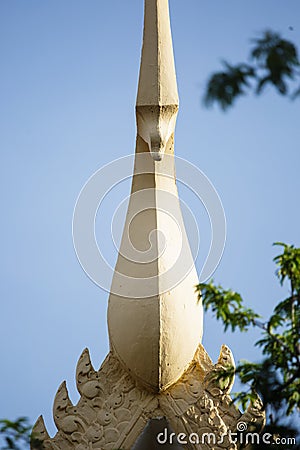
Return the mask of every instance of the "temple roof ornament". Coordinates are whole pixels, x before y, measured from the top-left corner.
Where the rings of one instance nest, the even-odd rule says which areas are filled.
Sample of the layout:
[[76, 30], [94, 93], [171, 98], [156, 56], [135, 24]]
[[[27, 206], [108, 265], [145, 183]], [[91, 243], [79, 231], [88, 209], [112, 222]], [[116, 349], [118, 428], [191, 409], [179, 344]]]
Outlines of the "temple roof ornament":
[[154, 392], [159, 392], [174, 383], [188, 367], [202, 338], [202, 307], [195, 292], [195, 286], [199, 283], [182, 216], [175, 178], [174, 155], [174, 135], [178, 104], [178, 96], [170, 24], [168, 0], [145, 0], [144, 36], [136, 107], [137, 125], [136, 155], [130, 200], [118, 259], [112, 284], [108, 310], [108, 323], [111, 347], [132, 376]]
[[[98, 371], [93, 368], [88, 351], [84, 351], [79, 359], [76, 372], [77, 388], [81, 396], [75, 407], [70, 400], [65, 381], [59, 388], [54, 401], [53, 414], [58, 431], [53, 438], [48, 435], [42, 416], [38, 419], [33, 431], [32, 450], [111, 450], [116, 449], [153, 450], [162, 446], [158, 439], [157, 432], [163, 440], [166, 433], [186, 436], [185, 449], [218, 449], [237, 450], [239, 443], [230, 441], [230, 433], [238, 431], [240, 423], [246, 423], [250, 430], [259, 431], [264, 424], [264, 414], [259, 398], [243, 415], [231, 402], [230, 394], [234, 377], [228, 378], [227, 383], [220, 383], [220, 372], [235, 365], [231, 351], [223, 344], [218, 362], [214, 365], [201, 344], [202, 334], [202, 306], [194, 292], [198, 279], [182, 216], [175, 178], [174, 155], [174, 135], [178, 105], [178, 97], [170, 25], [168, 0], [145, 0], [144, 36], [136, 107], [137, 133], [135, 160], [131, 191], [122, 239], [111, 287], [108, 309], [110, 352]], [[164, 448], [181, 449], [181, 442], [164, 442]], [[204, 440], [209, 432], [215, 437], [212, 441]]]
[[[178, 437], [181, 433], [187, 443], [184, 447], [191, 450], [205, 449], [236, 450], [240, 447], [236, 437], [241, 425], [248, 427], [249, 432], [259, 432], [264, 424], [264, 416], [259, 401], [242, 414], [234, 406], [229, 395], [230, 389], [223, 389], [218, 386], [216, 370], [221, 370], [220, 363], [213, 364], [202, 345], [200, 345], [188, 369], [178, 381], [166, 391], [156, 394], [142, 388], [121, 365], [118, 359], [111, 351], [98, 371], [94, 370], [87, 349], [83, 352], [78, 362], [76, 373], [77, 387], [81, 397], [75, 407], [70, 400], [65, 382], [61, 384], [54, 401], [53, 413], [58, 432], [54, 438], [49, 437], [42, 416], [37, 420], [33, 433], [37, 443], [43, 442], [44, 450], [115, 450], [119, 449], [130, 450], [152, 450], [161, 448], [179, 448], [172, 430]], [[160, 433], [149, 436], [149, 427], [157, 431], [157, 426], [151, 427], [161, 418], [166, 418], [162, 422]], [[222, 346], [219, 361], [223, 360], [228, 354], [229, 349]], [[38, 450], [42, 448], [32, 443], [31, 450]]]

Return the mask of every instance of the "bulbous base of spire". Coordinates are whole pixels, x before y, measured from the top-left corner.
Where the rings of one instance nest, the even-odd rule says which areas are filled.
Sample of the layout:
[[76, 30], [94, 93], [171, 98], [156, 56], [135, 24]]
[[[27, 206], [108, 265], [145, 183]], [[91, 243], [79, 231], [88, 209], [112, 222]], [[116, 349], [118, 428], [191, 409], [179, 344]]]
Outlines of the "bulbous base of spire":
[[195, 287], [199, 282], [187, 236], [181, 211], [175, 179], [175, 172], [173, 150], [173, 138], [169, 139], [163, 160], [159, 162], [154, 161], [144, 141], [138, 136], [132, 189], [118, 258], [112, 283], [108, 309], [108, 323], [110, 342], [112, 348], [122, 364], [141, 385], [154, 392], [160, 392], [176, 382], [189, 365], [202, 338], [202, 305], [195, 291]]

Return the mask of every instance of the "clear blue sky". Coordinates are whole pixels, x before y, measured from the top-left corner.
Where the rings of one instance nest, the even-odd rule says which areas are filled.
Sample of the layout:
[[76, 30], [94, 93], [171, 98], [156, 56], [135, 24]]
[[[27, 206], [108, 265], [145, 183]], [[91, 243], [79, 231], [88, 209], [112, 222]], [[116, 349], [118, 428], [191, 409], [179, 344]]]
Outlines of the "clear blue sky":
[[[134, 111], [142, 34], [143, 0], [82, 1], [76, 0], [1, 0], [0, 5], [0, 88], [1, 220], [0, 227], [2, 262], [0, 290], [2, 303], [0, 319], [1, 351], [0, 417], [28, 416], [32, 423], [42, 413], [51, 434], [55, 429], [52, 419], [52, 403], [59, 384], [66, 378], [71, 398], [75, 403], [78, 398], [75, 386], [75, 367], [82, 350], [88, 346], [94, 364], [97, 369], [108, 351], [106, 320], [107, 295], [88, 279], [77, 261], [72, 243], [71, 225], [73, 210], [78, 193], [89, 176], [105, 163], [133, 152], [135, 143], [135, 120]], [[300, 101], [292, 103], [269, 90], [259, 99], [251, 97], [239, 101], [234, 109], [225, 114], [216, 109], [206, 111], [200, 101], [208, 74], [219, 68], [222, 57], [234, 62], [244, 59], [249, 49], [249, 39], [265, 28], [275, 29], [299, 45], [300, 39], [300, 5], [298, 0], [207, 1], [193, 0], [170, 0], [174, 47], [181, 104], [176, 133], [176, 153], [197, 165], [213, 182], [223, 200], [228, 226], [227, 246], [220, 265], [214, 276], [215, 280], [242, 293], [250, 306], [267, 316], [275, 303], [286, 295], [286, 289], [280, 289], [276, 280], [272, 260], [277, 251], [271, 244], [279, 240], [299, 246], [299, 191]], [[222, 342], [230, 346], [236, 358], [256, 359], [260, 356], [253, 344], [258, 335], [254, 332], [241, 336], [222, 333], [221, 326], [208, 316], [205, 320], [204, 344], [212, 358], [216, 359]], [[116, 257], [108, 244], [109, 219], [99, 214], [100, 239], [113, 262]], [[180, 193], [199, 217], [201, 230], [201, 207], [183, 187]], [[112, 204], [129, 192], [126, 184], [111, 199]]]

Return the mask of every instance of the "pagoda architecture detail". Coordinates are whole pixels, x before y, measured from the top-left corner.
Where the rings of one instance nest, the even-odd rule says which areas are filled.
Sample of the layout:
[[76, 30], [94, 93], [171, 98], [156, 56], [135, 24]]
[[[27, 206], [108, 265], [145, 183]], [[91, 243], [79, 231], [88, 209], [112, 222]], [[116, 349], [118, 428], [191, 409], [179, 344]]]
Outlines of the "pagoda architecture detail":
[[[42, 416], [37, 420], [33, 432], [32, 450], [43, 448], [47, 450], [96, 450], [133, 449], [153, 450], [163, 448], [182, 449], [237, 449], [239, 444], [231, 441], [230, 433], [238, 432], [238, 423], [245, 422], [249, 431], [259, 431], [265, 422], [259, 398], [243, 415], [231, 402], [230, 393], [234, 379], [229, 377], [227, 383], [220, 382], [219, 373], [235, 365], [230, 349], [223, 344], [217, 364], [213, 363], [201, 344], [203, 328], [202, 321], [202, 306], [194, 291], [198, 279], [183, 221], [176, 185], [174, 161], [174, 133], [179, 105], [170, 24], [168, 0], [145, 0], [144, 34], [136, 108], [137, 132], [135, 161], [130, 199], [108, 304], [108, 322], [110, 351], [99, 370], [93, 369], [87, 349], [82, 354], [77, 364], [76, 377], [80, 399], [76, 406], [71, 403], [65, 381], [59, 388], [54, 401], [53, 414], [58, 431], [52, 439], [48, 434]], [[216, 438], [203, 439], [209, 433]]]

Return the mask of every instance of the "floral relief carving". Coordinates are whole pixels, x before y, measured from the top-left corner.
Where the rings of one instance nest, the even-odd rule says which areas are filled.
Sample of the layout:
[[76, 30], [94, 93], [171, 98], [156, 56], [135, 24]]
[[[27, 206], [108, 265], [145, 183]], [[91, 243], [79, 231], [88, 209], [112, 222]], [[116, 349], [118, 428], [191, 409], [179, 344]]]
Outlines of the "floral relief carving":
[[[53, 411], [55, 423], [59, 432], [52, 438], [48, 435], [42, 416], [38, 420], [33, 430], [34, 437], [41, 441], [45, 450], [96, 450], [131, 449], [149, 420], [158, 417], [165, 416], [176, 433], [196, 434], [200, 436], [206, 433], [214, 433], [223, 442], [218, 444], [220, 449], [235, 450], [237, 445], [229, 443], [227, 436], [229, 430], [235, 431], [239, 420], [243, 420], [256, 430], [260, 430], [264, 422], [264, 414], [259, 400], [242, 415], [231, 402], [229, 394], [232, 386], [232, 380], [223, 386], [219, 384], [217, 372], [230, 364], [234, 364], [231, 352], [226, 346], [222, 346], [218, 362], [214, 365], [201, 344], [189, 368], [175, 384], [160, 394], [154, 394], [141, 387], [126, 371], [113, 353], [109, 354], [98, 372], [92, 366], [88, 350], [84, 350], [78, 362], [76, 373], [77, 387], [81, 397], [76, 406], [70, 401], [65, 381], [60, 385], [55, 398]], [[218, 448], [205, 443], [201, 448], [205, 449]], [[186, 448], [197, 449], [198, 445], [189, 443]], [[32, 442], [31, 450], [41, 449]]]

